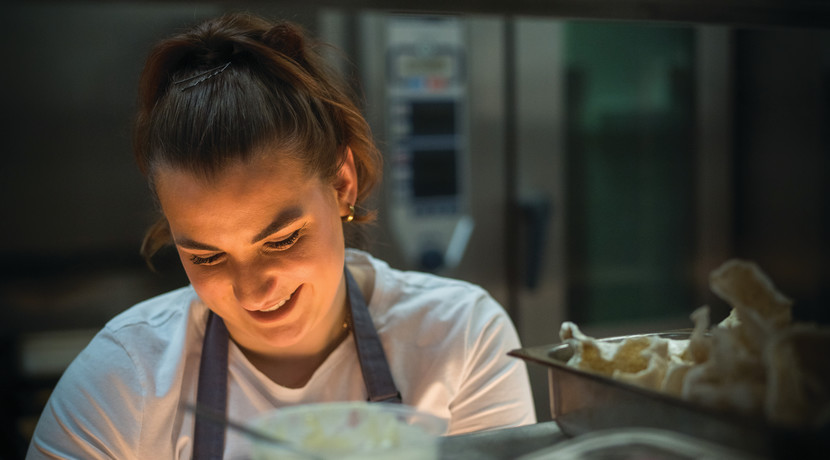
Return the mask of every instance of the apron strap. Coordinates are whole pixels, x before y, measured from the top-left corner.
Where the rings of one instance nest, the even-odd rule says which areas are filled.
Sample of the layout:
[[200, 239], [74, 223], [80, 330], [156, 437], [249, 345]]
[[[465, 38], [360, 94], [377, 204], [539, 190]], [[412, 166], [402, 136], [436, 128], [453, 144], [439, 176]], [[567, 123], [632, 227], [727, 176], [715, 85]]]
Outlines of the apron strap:
[[344, 271], [347, 283], [347, 290], [352, 317], [354, 338], [361, 369], [368, 392], [368, 400], [372, 402], [402, 403], [402, 398], [394, 383], [386, 356], [371, 317], [364, 297], [350, 271], [344, 267]]
[[[371, 317], [364, 297], [348, 269], [343, 267], [347, 283], [347, 292], [353, 325], [353, 333], [358, 357], [368, 394], [368, 400], [372, 402], [401, 403], [402, 398], [394, 383], [385, 353]], [[200, 364], [197, 394], [197, 406], [216, 414], [227, 414], [228, 357], [229, 335], [222, 318], [210, 311], [208, 317]], [[224, 453], [225, 437], [225, 427], [196, 416], [195, 422], [193, 460], [221, 459]]]
[[[197, 396], [197, 406], [218, 414], [226, 414], [229, 334], [222, 318], [210, 311], [208, 318], [200, 363]], [[193, 460], [216, 459], [221, 459], [224, 453], [225, 437], [225, 427], [217, 423], [213, 423], [197, 417], [195, 421]]]

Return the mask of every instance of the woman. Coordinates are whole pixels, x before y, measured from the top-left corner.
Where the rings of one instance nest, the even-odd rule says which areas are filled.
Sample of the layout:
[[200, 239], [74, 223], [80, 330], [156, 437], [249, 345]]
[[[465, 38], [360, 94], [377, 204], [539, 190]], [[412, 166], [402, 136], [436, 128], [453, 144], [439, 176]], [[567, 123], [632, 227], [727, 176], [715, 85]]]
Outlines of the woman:
[[246, 442], [238, 435], [198, 420], [186, 407], [197, 404], [246, 421], [265, 411], [290, 405], [341, 400], [400, 402], [449, 419], [448, 435], [535, 422], [525, 365], [505, 352], [520, 345], [514, 327], [503, 310], [481, 287], [420, 273], [397, 271], [364, 252], [346, 248], [344, 231], [374, 217], [362, 207], [379, 176], [380, 161], [367, 125], [341, 82], [326, 69], [299, 27], [243, 15], [227, 15], [159, 43], [149, 57], [140, 81], [135, 146], [138, 163], [155, 193], [164, 217], [149, 232], [141, 250], [148, 257], [165, 244], [175, 244], [191, 285], [138, 304], [110, 321], [66, 371], [43, 412], [29, 450], [29, 457], [118, 458], [201, 458], [239, 453]]

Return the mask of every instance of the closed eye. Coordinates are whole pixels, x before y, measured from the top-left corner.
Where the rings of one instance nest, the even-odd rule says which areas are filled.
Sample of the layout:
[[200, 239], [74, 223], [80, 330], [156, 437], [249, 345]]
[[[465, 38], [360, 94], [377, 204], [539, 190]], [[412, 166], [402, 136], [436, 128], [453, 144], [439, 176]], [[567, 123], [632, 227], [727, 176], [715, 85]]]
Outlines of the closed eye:
[[216, 262], [220, 258], [222, 254], [216, 254], [206, 257], [202, 257], [194, 255], [190, 255], [190, 260], [193, 264], [198, 265], [210, 265]]
[[264, 244], [269, 248], [280, 251], [285, 250], [289, 248], [295, 244], [299, 240], [302, 230], [305, 228], [303, 227], [294, 232], [285, 239], [273, 242], [268, 242]]

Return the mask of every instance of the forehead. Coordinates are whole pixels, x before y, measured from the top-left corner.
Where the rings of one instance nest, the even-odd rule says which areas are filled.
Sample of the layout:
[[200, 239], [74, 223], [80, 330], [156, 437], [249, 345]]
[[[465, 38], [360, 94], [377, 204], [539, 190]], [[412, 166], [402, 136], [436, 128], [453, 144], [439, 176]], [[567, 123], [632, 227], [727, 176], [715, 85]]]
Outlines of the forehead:
[[187, 166], [182, 167], [177, 165], [161, 164], [155, 167], [153, 173], [153, 184], [157, 192], [170, 191], [171, 187], [183, 183], [192, 183], [206, 190], [212, 189], [219, 190], [264, 180], [278, 182], [292, 182], [305, 181], [309, 179], [301, 162], [285, 155], [271, 155], [259, 154], [246, 159], [231, 160], [215, 170], [208, 172], [204, 170]]
[[230, 163], [217, 173], [209, 177], [184, 169], [167, 166], [158, 167], [154, 175], [155, 190], [166, 214], [181, 205], [187, 207], [234, 205], [244, 204], [249, 207], [252, 203], [269, 201], [273, 206], [274, 201], [301, 201], [302, 195], [308, 193], [309, 187], [321, 185], [320, 179], [307, 173], [301, 162], [286, 156], [260, 155], [250, 160]]

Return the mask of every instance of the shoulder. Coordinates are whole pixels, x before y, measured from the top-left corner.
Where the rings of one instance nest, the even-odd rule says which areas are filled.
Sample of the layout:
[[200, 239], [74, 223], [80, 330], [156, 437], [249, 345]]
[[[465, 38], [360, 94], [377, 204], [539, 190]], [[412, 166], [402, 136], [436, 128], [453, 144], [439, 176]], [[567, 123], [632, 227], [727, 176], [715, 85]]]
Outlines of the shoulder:
[[471, 313], [476, 310], [493, 313], [504, 312], [503, 308], [480, 286], [464, 281], [422, 272], [398, 270], [362, 251], [350, 250], [346, 253], [348, 266], [368, 274], [370, 294], [367, 302], [373, 315], [383, 315], [406, 309], [439, 310], [446, 314], [458, 314]]
[[[140, 303], [126, 310], [108, 322], [69, 366], [54, 389], [36, 430], [38, 449], [77, 453], [69, 457], [86, 458], [97, 457], [99, 448], [129, 456], [127, 452], [136, 453], [140, 445], [145, 414], [158, 412], [162, 406], [158, 401], [178, 399], [177, 392], [181, 391], [184, 369], [198, 361], [198, 354], [194, 352], [204, 332], [203, 310], [207, 312], [190, 287], [169, 292]], [[97, 444], [103, 440], [111, 444], [102, 447]]]
[[[129, 366], [133, 372], [142, 372], [142, 362], [158, 362], [167, 349], [185, 341], [185, 337], [201, 316], [206, 316], [206, 308], [199, 302], [194, 290], [189, 286], [162, 294], [134, 305], [110, 320], [79, 355], [73, 363], [73, 367], [88, 368], [95, 374], [108, 373], [124, 373]], [[204, 315], [200, 314], [204, 309]]]
[[151, 394], [165, 394], [185, 379], [191, 378], [187, 375], [188, 370], [197, 369], [209, 311], [207, 307], [198, 297], [192, 287], [188, 286], [160, 295], [137, 304], [109, 321], [89, 347], [87, 359], [94, 359], [115, 347], [121, 348], [124, 354], [128, 356], [133, 375], [146, 385]]
[[446, 340], [469, 340], [494, 324], [510, 324], [509, 318], [503, 307], [482, 287], [465, 281], [420, 272], [398, 270], [364, 252], [350, 250], [347, 256], [348, 267], [369, 271], [372, 282], [367, 302], [379, 333], [393, 333], [397, 337], [406, 337], [417, 333], [421, 341], [428, 337]]
[[190, 285], [154, 297], [136, 304], [110, 320], [105, 326], [105, 330], [116, 332], [128, 328], [137, 326], [154, 327], [160, 327], [169, 322], [173, 321], [186, 314], [191, 305], [197, 298], [196, 293]]
[[65, 373], [62, 384], [69, 386], [87, 386], [99, 384], [107, 385], [120, 381], [133, 388], [133, 392], [142, 393], [145, 385], [158, 386], [158, 378], [163, 378], [164, 369], [180, 366], [187, 349], [197, 343], [197, 338], [203, 335], [206, 310], [190, 287], [185, 287], [158, 296], [142, 302], [126, 310], [109, 321], [95, 336], [85, 348], [75, 359]]
[[146, 413], [157, 413], [165, 407], [161, 402], [178, 400], [178, 393], [185, 386], [182, 381], [186, 369], [194, 370], [199, 356], [196, 351], [204, 334], [207, 308], [199, 301], [192, 288], [186, 287], [160, 295], [131, 307], [108, 322], [68, 367], [53, 391], [37, 429], [38, 441], [45, 450], [47, 444], [70, 453], [83, 448], [84, 455], [78, 454], [78, 458], [92, 458], [98, 456], [96, 440], [105, 440], [114, 443], [105, 448], [129, 456], [125, 452], [138, 452]]

